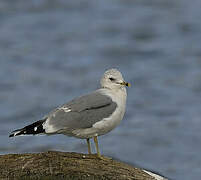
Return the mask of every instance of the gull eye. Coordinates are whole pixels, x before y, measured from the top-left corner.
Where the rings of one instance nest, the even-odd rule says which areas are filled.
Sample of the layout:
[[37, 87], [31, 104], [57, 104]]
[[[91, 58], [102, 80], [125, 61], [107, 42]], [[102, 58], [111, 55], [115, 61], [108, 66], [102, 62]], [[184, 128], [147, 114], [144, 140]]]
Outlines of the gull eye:
[[115, 79], [111, 77], [109, 79], [112, 81], [116, 80]]

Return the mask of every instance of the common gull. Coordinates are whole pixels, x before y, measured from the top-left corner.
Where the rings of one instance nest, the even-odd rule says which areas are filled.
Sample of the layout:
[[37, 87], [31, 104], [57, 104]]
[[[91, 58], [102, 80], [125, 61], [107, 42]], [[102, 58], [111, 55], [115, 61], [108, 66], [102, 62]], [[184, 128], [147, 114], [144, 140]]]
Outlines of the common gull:
[[28, 135], [45, 134], [49, 135], [56, 134], [63, 134], [68, 136], [72, 136], [77, 138], [86, 139], [88, 147], [88, 153], [91, 154], [90, 138], [93, 138], [95, 144], [98, 158], [101, 158], [101, 156], [98, 145], [98, 141], [97, 137], [105, 134], [109, 132], [117, 126], [121, 121], [124, 115], [125, 111], [127, 94], [125, 86], [130, 86], [130, 84], [124, 81], [121, 73], [116, 69], [109, 69], [103, 75], [100, 82], [101, 88], [88, 94], [82, 96], [74, 99], [67, 103], [60, 106], [49, 113], [41, 120], [35, 122], [23, 128], [14, 131], [8, 136], [11, 137], [22, 135]]

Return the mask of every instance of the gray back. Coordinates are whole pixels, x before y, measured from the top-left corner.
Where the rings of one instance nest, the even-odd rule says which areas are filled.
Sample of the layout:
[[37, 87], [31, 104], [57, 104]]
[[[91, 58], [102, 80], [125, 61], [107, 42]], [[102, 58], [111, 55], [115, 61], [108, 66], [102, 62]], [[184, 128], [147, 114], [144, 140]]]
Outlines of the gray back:
[[[74, 99], [68, 103], [63, 105], [60, 107], [54, 110], [50, 113], [48, 114], [49, 124], [54, 126], [53, 127], [58, 130], [65, 129], [72, 129], [89, 128], [93, 126], [96, 122], [100, 121], [104, 118], [106, 118], [110, 116], [115, 110], [117, 106], [118, 105], [114, 102], [112, 100], [109, 96], [104, 95], [97, 91], [94, 91], [93, 93], [79, 97], [79, 98]], [[69, 112], [65, 112], [63, 108], [69, 108], [70, 110]]]

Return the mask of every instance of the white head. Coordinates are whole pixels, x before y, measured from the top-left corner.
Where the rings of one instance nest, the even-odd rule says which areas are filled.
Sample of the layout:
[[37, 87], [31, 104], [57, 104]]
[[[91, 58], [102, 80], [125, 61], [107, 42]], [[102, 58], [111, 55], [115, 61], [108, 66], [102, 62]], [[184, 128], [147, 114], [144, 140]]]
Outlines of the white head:
[[129, 88], [130, 84], [126, 82], [125, 82], [123, 78], [121, 73], [116, 69], [110, 69], [106, 71], [102, 77], [100, 83], [102, 88], [114, 89], [118, 89], [125, 88], [125, 86], [128, 86]]

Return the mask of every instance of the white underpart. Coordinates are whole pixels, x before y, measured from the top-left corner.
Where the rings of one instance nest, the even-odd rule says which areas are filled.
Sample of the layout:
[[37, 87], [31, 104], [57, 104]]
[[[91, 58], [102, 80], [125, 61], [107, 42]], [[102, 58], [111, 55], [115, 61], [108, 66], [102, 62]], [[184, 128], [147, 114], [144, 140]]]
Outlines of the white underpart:
[[37, 131], [37, 127], [34, 127], [34, 131]]
[[149, 171], [143, 170], [143, 171], [151, 176], [157, 180], [168, 180], [168, 179], [156, 174]]
[[[93, 127], [97, 129], [104, 129], [104, 131], [107, 131], [102, 133], [104, 134], [116, 127], [121, 121], [125, 112], [126, 95], [126, 91], [125, 88], [123, 88], [117, 91], [113, 90], [108, 91], [108, 90], [102, 92], [103, 94], [108, 95], [112, 98], [113, 102], [117, 103], [117, 107], [116, 109], [111, 116], [100, 121], [94, 124]], [[101, 133], [102, 135], [101, 131], [99, 134]]]

